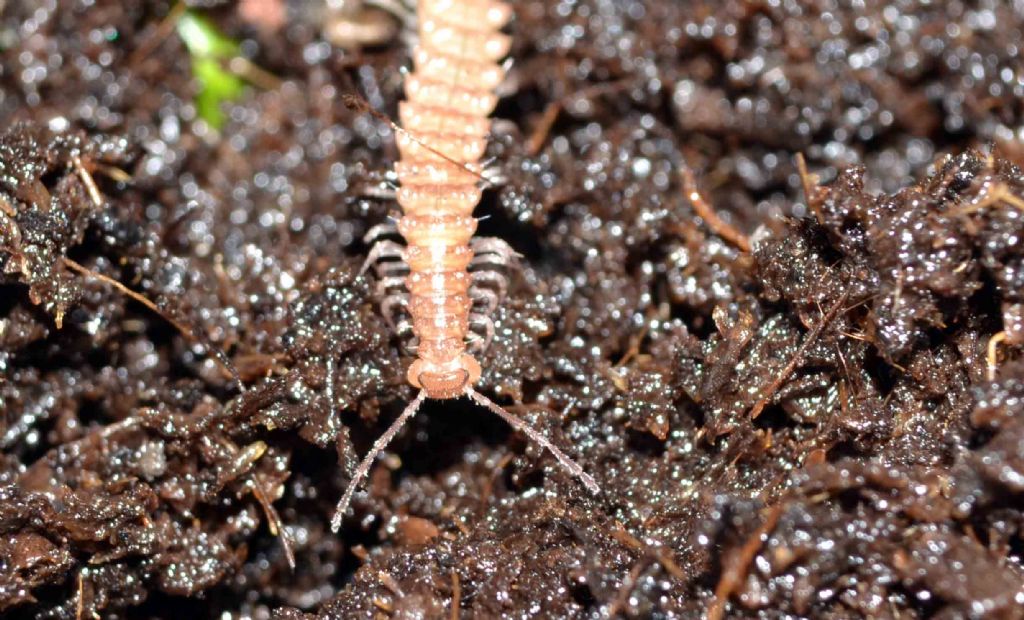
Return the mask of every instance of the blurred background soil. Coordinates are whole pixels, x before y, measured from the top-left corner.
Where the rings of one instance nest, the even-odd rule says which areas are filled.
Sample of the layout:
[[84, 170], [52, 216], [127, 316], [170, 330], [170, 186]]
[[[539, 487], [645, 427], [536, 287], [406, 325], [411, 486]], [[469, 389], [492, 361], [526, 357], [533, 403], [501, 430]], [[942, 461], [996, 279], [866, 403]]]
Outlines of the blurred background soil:
[[568, 450], [604, 489], [592, 497], [544, 452], [468, 401], [430, 402], [379, 462], [338, 536], [327, 525], [354, 464], [413, 394], [403, 377], [409, 357], [379, 315], [371, 279], [359, 275], [366, 231], [396, 212], [388, 175], [397, 153], [389, 124], [342, 101], [352, 93], [394, 118], [409, 57], [414, 14], [361, 2], [0, 0], [0, 614], [5, 618], [426, 618], [767, 617], [1024, 618], [1024, 145], [1024, 3], [1012, 2], [521, 0], [514, 4], [512, 63], [488, 154], [501, 180], [480, 205], [480, 234], [501, 236], [524, 256], [489, 346], [481, 387]]

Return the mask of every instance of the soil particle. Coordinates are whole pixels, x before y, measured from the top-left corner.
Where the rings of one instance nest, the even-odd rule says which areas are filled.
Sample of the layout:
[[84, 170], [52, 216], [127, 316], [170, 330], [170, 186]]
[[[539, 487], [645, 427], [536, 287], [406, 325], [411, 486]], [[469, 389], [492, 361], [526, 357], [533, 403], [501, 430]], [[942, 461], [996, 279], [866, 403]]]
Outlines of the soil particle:
[[332, 4], [190, 2], [258, 71], [239, 100], [223, 102], [223, 128], [201, 118], [189, 50], [173, 29], [173, 3], [8, 2], [0, 22], [0, 598], [4, 618], [163, 617], [560, 617], [1024, 617], [1024, 416], [1024, 245], [1024, 93], [1019, 66], [1021, 8], [1010, 3], [764, 3], [579, 0], [514, 2], [512, 65], [488, 149], [495, 187], [485, 193], [478, 234], [503, 237], [520, 253], [478, 386], [568, 451], [602, 486], [592, 497], [544, 452], [468, 401], [430, 402], [377, 463], [338, 536], [328, 533], [332, 509], [361, 455], [414, 394], [403, 376], [411, 353], [381, 315], [373, 279], [359, 273], [366, 231], [393, 216], [393, 127], [344, 103], [342, 95], [355, 94], [394, 118], [409, 54], [407, 15], [359, 2]]

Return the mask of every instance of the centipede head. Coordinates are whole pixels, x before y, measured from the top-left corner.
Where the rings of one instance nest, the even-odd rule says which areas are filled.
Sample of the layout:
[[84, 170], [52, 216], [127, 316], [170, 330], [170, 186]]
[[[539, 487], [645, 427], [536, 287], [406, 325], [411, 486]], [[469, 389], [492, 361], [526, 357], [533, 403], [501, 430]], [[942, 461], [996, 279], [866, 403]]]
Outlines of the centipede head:
[[449, 362], [443, 363], [434, 362], [427, 359], [419, 358], [412, 363], [407, 374], [408, 381], [414, 386], [423, 390], [429, 398], [441, 400], [455, 398], [464, 394], [467, 388], [475, 384], [481, 374], [481, 366], [471, 354], [463, 354]]

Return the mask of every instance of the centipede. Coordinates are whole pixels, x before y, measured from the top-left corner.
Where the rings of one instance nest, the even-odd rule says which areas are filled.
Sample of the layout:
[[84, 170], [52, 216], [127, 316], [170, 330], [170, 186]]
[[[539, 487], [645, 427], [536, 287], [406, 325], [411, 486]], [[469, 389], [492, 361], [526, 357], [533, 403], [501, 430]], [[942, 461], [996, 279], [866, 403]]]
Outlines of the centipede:
[[[410, 336], [416, 353], [405, 378], [419, 393], [372, 446], [357, 467], [334, 513], [331, 530], [338, 532], [353, 497], [375, 460], [428, 399], [445, 401], [465, 396], [504, 419], [508, 424], [551, 453], [561, 466], [595, 495], [599, 488], [593, 477], [537, 430], [475, 389], [483, 371], [477, 356], [487, 348], [495, 332], [491, 316], [508, 291], [507, 269], [514, 266], [517, 254], [502, 238], [474, 236], [478, 224], [473, 215], [487, 183], [482, 162], [491, 132], [491, 116], [498, 102], [496, 90], [505, 78], [511, 37], [503, 31], [514, 15], [511, 6], [499, 0], [419, 0], [417, 7], [418, 39], [412, 53], [413, 68], [404, 81], [405, 100], [399, 104], [396, 138], [399, 157], [393, 168], [397, 181], [396, 200], [403, 213], [396, 223], [373, 227], [366, 236], [372, 246], [362, 269], [375, 271], [382, 316], [396, 332]], [[395, 232], [405, 243], [388, 238]], [[396, 323], [395, 316], [409, 317]]]

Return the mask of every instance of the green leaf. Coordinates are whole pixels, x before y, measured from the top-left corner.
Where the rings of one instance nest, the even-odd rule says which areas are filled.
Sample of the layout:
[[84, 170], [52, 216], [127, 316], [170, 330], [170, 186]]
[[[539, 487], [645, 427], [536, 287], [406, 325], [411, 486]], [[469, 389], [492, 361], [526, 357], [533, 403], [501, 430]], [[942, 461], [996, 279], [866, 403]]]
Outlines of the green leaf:
[[240, 49], [239, 44], [222, 33], [217, 28], [211, 21], [187, 9], [178, 20], [177, 27], [178, 33], [188, 48], [193, 57], [214, 58], [225, 60], [239, 55]]
[[229, 70], [226, 65], [229, 60], [239, 55], [240, 51], [239, 44], [220, 32], [211, 21], [191, 11], [185, 11], [177, 22], [177, 31], [190, 52], [193, 76], [201, 85], [195, 101], [198, 116], [216, 129], [221, 128], [226, 120], [222, 107], [224, 102], [236, 100], [241, 96], [245, 86], [244, 81]]
[[222, 127], [226, 119], [222, 106], [223, 102], [237, 100], [244, 90], [245, 84], [240, 78], [229, 72], [223, 67], [221, 61], [211, 57], [195, 57], [192, 61], [192, 68], [195, 78], [200, 82], [201, 86], [195, 100], [198, 116], [207, 122], [214, 128], [218, 129]]

